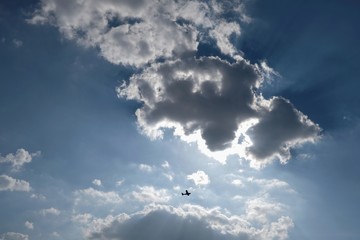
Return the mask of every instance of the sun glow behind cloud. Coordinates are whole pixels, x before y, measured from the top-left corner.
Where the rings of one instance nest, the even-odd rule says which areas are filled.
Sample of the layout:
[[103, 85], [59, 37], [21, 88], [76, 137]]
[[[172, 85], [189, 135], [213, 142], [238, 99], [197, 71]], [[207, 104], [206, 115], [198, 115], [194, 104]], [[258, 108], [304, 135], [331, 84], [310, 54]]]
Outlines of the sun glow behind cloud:
[[[9, 171], [1, 174], [0, 192], [28, 192], [30, 200], [46, 204], [37, 214], [54, 218], [59, 222], [68, 221], [70, 215], [75, 227], [81, 227], [86, 239], [146, 239], [150, 236], [156, 239], [182, 235], [178, 227], [182, 223], [183, 236], [192, 236], [197, 232], [202, 239], [286, 239], [294, 225], [288, 199], [296, 199], [296, 191], [284, 180], [261, 175], [255, 172], [277, 160], [284, 165], [291, 159], [291, 150], [305, 143], [314, 142], [319, 138], [320, 127], [301, 112], [288, 100], [279, 96], [265, 98], [262, 94], [262, 84], [271, 84], [272, 79], [281, 76], [266, 61], [250, 62], [236, 43], [243, 36], [242, 25], [251, 23], [252, 19], [246, 15], [246, 1], [174, 1], [170, 0], [152, 1], [76, 1], [42, 0], [27, 22], [36, 25], [50, 25], [58, 29], [64, 38], [86, 48], [97, 49], [100, 56], [105, 60], [133, 72], [116, 89], [119, 98], [138, 102], [135, 114], [138, 131], [148, 138], [154, 140], [169, 136], [139, 149], [140, 143], [130, 147], [131, 138], [121, 135], [123, 143], [117, 145], [116, 140], [106, 140], [105, 149], [120, 156], [115, 156], [101, 150], [101, 157], [94, 157], [99, 173], [74, 187], [64, 197], [70, 209], [62, 209], [63, 205], [51, 206], [51, 197], [33, 188], [33, 184], [10, 174], [20, 174], [39, 153], [29, 153], [24, 148], [0, 158], [0, 164], [7, 165]], [[153, 224], [166, 225], [154, 235], [154, 231], [137, 231]], [[29, 230], [37, 231], [39, 224], [31, 219], [25, 227]], [[194, 193], [188, 198], [179, 195], [186, 188]], [[63, 234], [54, 228], [50, 237], [61, 238]], [[27, 239], [27, 235], [7, 232], [5, 237], [12, 235]], [[204, 45], [209, 45], [208, 52], [202, 55], [199, 49]], [[203, 155], [204, 163], [198, 161], [196, 147]], [[108, 169], [109, 174], [101, 175], [101, 169]], [[155, 146], [162, 143], [166, 146], [158, 150]], [[109, 168], [102, 166], [110, 163], [114, 165]], [[80, 158], [87, 158], [83, 152]]]

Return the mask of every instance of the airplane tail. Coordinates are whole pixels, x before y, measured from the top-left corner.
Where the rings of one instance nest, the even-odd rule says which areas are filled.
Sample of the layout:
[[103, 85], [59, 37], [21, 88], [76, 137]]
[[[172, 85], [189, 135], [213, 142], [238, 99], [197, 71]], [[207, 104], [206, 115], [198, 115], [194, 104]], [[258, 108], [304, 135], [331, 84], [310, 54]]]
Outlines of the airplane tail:
[[186, 194], [182, 193], [181, 192], [182, 196]]

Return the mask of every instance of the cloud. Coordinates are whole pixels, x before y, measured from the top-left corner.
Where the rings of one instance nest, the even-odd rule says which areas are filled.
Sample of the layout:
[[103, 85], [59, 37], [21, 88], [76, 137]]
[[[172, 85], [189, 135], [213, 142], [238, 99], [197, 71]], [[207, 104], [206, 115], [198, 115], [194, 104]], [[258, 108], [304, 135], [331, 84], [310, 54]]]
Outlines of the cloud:
[[16, 48], [19, 48], [23, 46], [23, 42], [21, 40], [17, 39], [13, 39], [13, 43]]
[[[119, 97], [137, 101], [143, 105], [136, 112], [137, 120], [140, 131], [152, 139], [161, 138], [166, 129], [173, 129], [175, 135], [187, 142], [196, 142], [201, 152], [224, 163], [229, 155], [237, 155], [250, 161], [250, 166], [260, 168], [276, 159], [285, 164], [291, 157], [290, 150], [307, 142], [315, 142], [320, 132], [320, 127], [297, 109], [287, 100], [281, 97], [263, 98], [261, 91], [262, 82], [280, 74], [267, 65], [266, 61], [251, 63], [244, 58], [242, 53], [233, 43], [233, 37], [240, 37], [241, 25], [251, 22], [245, 11], [243, 1], [187, 1], [183, 0], [145, 1], [115, 1], [109, 0], [99, 1], [93, 0], [81, 1], [43, 0], [28, 22], [34, 24], [50, 24], [58, 28], [65, 38], [76, 41], [80, 45], [99, 49], [101, 55], [111, 63], [135, 66], [138, 71], [126, 82], [117, 89]], [[218, 57], [199, 56], [198, 46], [214, 42], [221, 53]], [[227, 60], [221, 59], [225, 54]]]
[[237, 23], [233, 22], [227, 22], [224, 20], [218, 23], [213, 30], [210, 31], [210, 36], [217, 40], [216, 41], [217, 45], [223, 54], [234, 55], [238, 53], [238, 51], [235, 47], [230, 41], [229, 37], [233, 34], [240, 35], [240, 27]]
[[77, 190], [74, 192], [75, 198], [75, 204], [85, 204], [83, 203], [92, 204], [96, 204], [100, 205], [109, 204], [115, 204], [122, 203], [122, 198], [116, 192], [112, 191], [107, 192], [101, 191], [95, 189], [90, 187], [90, 188], [85, 189]]
[[162, 203], [167, 202], [171, 200], [171, 197], [166, 189], [156, 189], [152, 186], [138, 186], [138, 191], [134, 191], [132, 192], [132, 196], [137, 200], [141, 202], [153, 202]]
[[163, 174], [169, 181], [173, 181], [173, 176], [172, 175], [167, 173], [163, 173]]
[[244, 186], [243, 182], [239, 179], [235, 179], [230, 183], [236, 186], [240, 187]]
[[150, 240], [155, 239], [215, 239], [219, 240], [226, 239], [244, 239], [248, 240], [255, 239], [259, 240], [266, 239], [286, 239], [288, 236], [288, 232], [293, 226], [292, 220], [286, 216], [280, 216], [274, 220], [269, 220], [261, 224], [252, 224], [247, 218], [247, 216], [240, 216], [228, 213], [220, 208], [205, 208], [198, 205], [187, 204], [177, 207], [166, 205], [149, 204], [143, 210], [130, 215], [125, 214], [121, 214], [117, 216], [109, 216], [103, 219], [94, 219], [88, 223], [87, 235], [88, 239], [121, 239], [125, 240], [130, 239], [146, 239]]
[[25, 225], [25, 227], [31, 230], [35, 229], [34, 228], [34, 226], [33, 222], [27, 221], [26, 221], [24, 225]]
[[31, 189], [29, 182], [22, 180], [16, 179], [6, 175], [0, 175], [0, 191], [22, 191], [29, 192]]
[[119, 187], [123, 184], [125, 180], [123, 179], [124, 180], [120, 180], [116, 182], [116, 186]]
[[153, 139], [162, 137], [165, 129], [173, 129], [175, 135], [188, 142], [196, 142], [202, 152], [223, 162], [231, 153], [250, 160], [251, 166], [259, 168], [277, 158], [284, 164], [290, 157], [290, 149], [303, 143], [315, 141], [320, 131], [319, 127], [298, 110], [286, 99], [279, 97], [265, 99], [257, 91], [265, 79], [261, 65], [253, 65], [243, 59], [239, 59], [232, 63], [216, 57], [206, 57], [196, 58], [191, 55], [178, 60], [155, 64], [132, 76], [128, 84], [124, 84], [118, 88], [119, 96], [132, 100], [137, 100], [144, 105], [136, 111], [139, 128], [143, 133]]
[[43, 194], [38, 194], [32, 193], [30, 197], [33, 199], [36, 199], [43, 200], [43, 201], [47, 199], [46, 196], [42, 195]]
[[141, 171], [148, 172], [152, 172], [153, 171], [153, 167], [150, 166], [146, 164], [141, 164], [138, 166]]
[[170, 163], [169, 165], [168, 161], [164, 161], [164, 163], [160, 165], [165, 169], [169, 169], [170, 167]]
[[29, 240], [29, 236], [27, 235], [22, 234], [20, 233], [12, 232], [8, 232], [0, 235], [0, 240]]
[[93, 184], [97, 186], [101, 186], [102, 184], [101, 180], [97, 179], [94, 179], [92, 182]]
[[40, 210], [40, 214], [44, 216], [49, 215], [53, 215], [57, 216], [60, 215], [61, 211], [55, 208], [51, 207], [52, 208], [44, 209]]
[[104, 58], [113, 63], [119, 64], [140, 66], [147, 63], [152, 62], [159, 58], [171, 58], [184, 52], [196, 50], [200, 38], [211, 38], [215, 39], [219, 47], [226, 54], [231, 54], [236, 51], [228, 39], [232, 33], [240, 34], [239, 25], [236, 21], [229, 22], [224, 18], [225, 14], [229, 15], [234, 12], [241, 16], [245, 16], [242, 1], [234, 1], [231, 7], [219, 1], [175, 1], [171, 0], [163, 1], [136, 1], [136, 4], [128, 3], [131, 1], [113, 1], [109, 0], [97, 1], [93, 0], [79, 1], [42, 0], [40, 6], [28, 21], [32, 24], [50, 24], [57, 27], [64, 36], [86, 47], [97, 47]]
[[30, 153], [24, 149], [22, 148], [19, 149], [18, 148], [15, 154], [11, 153], [8, 154], [4, 157], [0, 155], [0, 163], [10, 163], [12, 166], [13, 170], [19, 170], [24, 164], [29, 163], [31, 162], [34, 157], [38, 157], [41, 153], [39, 151], [34, 153]]
[[195, 185], [206, 185], [210, 183], [210, 180], [207, 174], [203, 171], [198, 171], [188, 175], [187, 174], [187, 179], [193, 181]]
[[274, 97], [268, 101], [268, 106], [257, 124], [250, 128], [247, 133], [250, 137], [253, 143], [253, 145], [247, 148], [247, 150], [250, 156], [255, 159], [263, 159], [263, 161], [269, 161], [275, 157], [279, 158], [282, 163], [284, 163], [290, 159], [290, 149], [305, 142], [313, 142], [318, 138], [318, 134], [321, 130], [319, 126], [315, 124], [306, 116], [295, 108], [288, 100], [280, 97]]
[[258, 185], [267, 191], [268, 190], [274, 189], [278, 189], [280, 188], [285, 189], [290, 192], [294, 192], [294, 191], [287, 182], [279, 180], [280, 179], [256, 179], [252, 177], [251, 177], [246, 180], [249, 182], [254, 183]]

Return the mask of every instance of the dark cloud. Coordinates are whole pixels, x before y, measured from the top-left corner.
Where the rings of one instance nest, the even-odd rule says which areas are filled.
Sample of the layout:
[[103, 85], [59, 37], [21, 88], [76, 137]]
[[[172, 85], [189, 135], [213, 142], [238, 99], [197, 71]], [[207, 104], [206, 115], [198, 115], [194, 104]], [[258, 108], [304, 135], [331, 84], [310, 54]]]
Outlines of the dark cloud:
[[199, 240], [201, 239], [212, 240], [233, 239], [244, 240], [249, 239], [246, 235], [239, 237], [232, 236], [228, 234], [222, 234], [211, 229], [205, 222], [194, 217], [183, 218], [165, 211], [158, 211], [147, 214], [149, 215], [135, 217], [123, 223], [118, 221], [114, 221], [100, 232], [92, 233], [89, 239], [104, 239], [139, 240], [153, 240], [166, 239], [189, 240], [195, 239]]
[[[164, 63], [148, 69], [142, 74], [133, 76], [129, 86], [120, 92], [130, 98], [140, 100], [144, 103], [144, 107], [140, 110], [143, 117], [143, 122], [142, 127], [151, 126], [163, 121], [168, 121], [178, 123], [183, 126], [186, 133], [192, 133], [197, 130], [200, 130], [202, 136], [210, 150], [224, 150], [230, 143], [234, 139], [238, 124], [244, 120], [257, 115], [252, 106], [254, 102], [254, 87], [259, 84], [260, 79], [256, 69], [245, 61], [241, 61], [231, 64], [218, 58], [209, 57], [205, 57], [198, 59], [191, 57], [179, 61]], [[137, 87], [137, 93], [132, 91]]]
[[119, 88], [120, 96], [143, 102], [143, 107], [137, 111], [138, 122], [142, 131], [151, 137], [161, 137], [163, 128], [175, 128], [178, 135], [183, 136], [199, 133], [210, 151], [220, 151], [228, 149], [236, 145], [241, 145], [243, 141], [238, 142], [236, 133], [242, 123], [252, 119], [257, 119], [258, 123], [251, 127], [246, 133], [250, 138], [252, 145], [248, 145], [246, 149], [249, 158], [256, 161], [261, 160], [263, 165], [276, 156], [284, 163], [289, 157], [289, 149], [306, 141], [313, 141], [318, 135], [320, 128], [294, 107], [289, 101], [279, 97], [275, 97], [269, 100], [264, 99], [257, 91], [264, 78], [263, 72], [268, 70], [259, 65], [254, 65], [244, 60], [238, 60], [233, 63], [214, 57], [206, 57], [196, 58], [185, 54], [182, 59], [177, 61], [169, 61], [159, 64], [155, 64], [146, 69], [142, 73], [132, 76], [128, 85]]
[[[281, 216], [272, 220], [268, 218], [269, 209], [261, 203], [256, 203], [255, 211], [262, 211], [261, 216], [259, 219], [253, 210], [241, 216], [234, 215], [230, 216], [226, 213], [222, 212], [220, 208], [207, 209], [197, 205], [184, 205], [179, 207], [175, 207], [168, 205], [147, 205], [144, 210], [131, 215], [121, 214], [115, 217], [109, 216], [104, 219], [94, 219], [88, 223], [90, 227], [86, 237], [89, 239], [105, 239], [137, 240], [178, 239], [178, 240], [193, 239], [219, 240], [226, 239], [230, 240], [271, 239], [286, 239], [288, 235], [288, 231], [293, 227], [293, 222], [289, 217]], [[270, 207], [275, 205], [268, 204]]]
[[279, 97], [275, 97], [270, 100], [269, 109], [265, 112], [256, 125], [249, 129], [247, 133], [250, 137], [254, 145], [248, 148], [249, 153], [257, 159], [265, 159], [277, 155], [282, 161], [286, 161], [290, 156], [289, 148], [292, 146], [305, 141], [310, 141], [314, 140], [320, 131], [319, 126], [315, 124], [299, 111], [286, 99]]

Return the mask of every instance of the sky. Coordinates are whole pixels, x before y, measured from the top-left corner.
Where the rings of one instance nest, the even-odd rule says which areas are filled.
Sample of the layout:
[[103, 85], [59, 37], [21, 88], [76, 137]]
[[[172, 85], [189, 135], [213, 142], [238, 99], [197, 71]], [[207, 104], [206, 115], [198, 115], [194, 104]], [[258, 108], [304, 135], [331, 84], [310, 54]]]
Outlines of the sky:
[[[0, 1], [0, 240], [113, 239], [129, 240], [182, 239], [246, 240], [285, 239], [304, 240], [359, 239], [360, 166], [358, 153], [360, 138], [359, 49], [360, 35], [358, 28], [360, 3], [354, 0], [336, 1], [237, 0], [231, 1], [209, 0], [161, 0], [157, 1], [129, 0], [78, 1], [48, 0], [14, 1]], [[187, 189], [191, 196], [180, 195]]]

